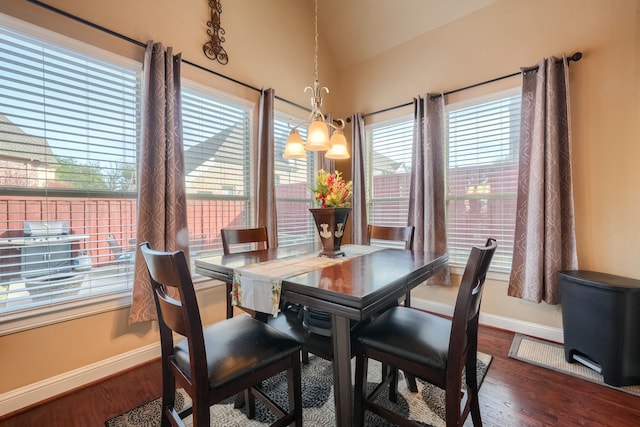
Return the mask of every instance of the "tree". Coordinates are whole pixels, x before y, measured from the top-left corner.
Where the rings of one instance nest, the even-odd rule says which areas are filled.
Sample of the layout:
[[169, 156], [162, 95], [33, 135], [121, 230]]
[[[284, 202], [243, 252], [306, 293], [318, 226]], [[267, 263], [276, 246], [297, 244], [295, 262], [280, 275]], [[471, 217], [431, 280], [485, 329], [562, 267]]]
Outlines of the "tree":
[[56, 176], [57, 180], [66, 183], [73, 188], [85, 190], [104, 190], [108, 189], [103, 176], [100, 172], [100, 168], [97, 163], [91, 162], [85, 165], [79, 164], [75, 159], [69, 158], [60, 158], [58, 161], [59, 165], [56, 169]]

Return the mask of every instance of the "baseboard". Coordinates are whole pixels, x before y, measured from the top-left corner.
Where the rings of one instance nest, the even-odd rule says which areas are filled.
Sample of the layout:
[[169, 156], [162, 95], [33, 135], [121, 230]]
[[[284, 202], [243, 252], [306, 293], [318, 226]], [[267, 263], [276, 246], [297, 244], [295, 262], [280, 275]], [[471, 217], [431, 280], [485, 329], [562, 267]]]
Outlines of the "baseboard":
[[8, 414], [19, 410], [106, 377], [156, 358], [160, 357], [160, 343], [156, 343], [115, 356], [108, 359], [67, 372], [11, 391], [0, 395], [0, 414]]
[[[549, 327], [531, 322], [527, 322], [511, 318], [484, 313], [480, 313], [480, 324], [523, 334], [559, 343], [564, 343], [563, 330], [560, 328]], [[435, 313], [449, 316], [453, 316], [453, 307], [449, 305], [414, 297], [411, 300], [411, 305], [417, 308]]]

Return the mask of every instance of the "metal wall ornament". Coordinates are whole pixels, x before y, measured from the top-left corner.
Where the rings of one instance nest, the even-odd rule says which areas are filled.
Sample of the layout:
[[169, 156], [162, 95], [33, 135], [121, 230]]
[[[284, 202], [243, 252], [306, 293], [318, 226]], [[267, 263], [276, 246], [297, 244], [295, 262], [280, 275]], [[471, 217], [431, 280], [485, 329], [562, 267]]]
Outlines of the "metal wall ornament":
[[213, 60], [217, 60], [220, 64], [225, 65], [228, 63], [228, 55], [224, 48], [220, 45], [226, 41], [224, 37], [225, 31], [220, 24], [220, 16], [222, 12], [222, 7], [221, 0], [209, 0], [210, 14], [210, 19], [207, 23], [208, 28], [207, 33], [211, 39], [203, 45], [203, 51], [206, 57]]

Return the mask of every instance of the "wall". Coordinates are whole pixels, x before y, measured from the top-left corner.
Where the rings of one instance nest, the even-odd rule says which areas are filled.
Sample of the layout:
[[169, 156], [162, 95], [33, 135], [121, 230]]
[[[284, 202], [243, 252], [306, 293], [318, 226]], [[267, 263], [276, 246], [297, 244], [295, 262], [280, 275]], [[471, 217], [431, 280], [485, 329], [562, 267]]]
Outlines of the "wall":
[[[542, 0], [536, 1], [498, 0], [486, 8], [388, 51], [374, 58], [341, 71], [338, 93], [345, 114], [372, 112], [408, 102], [418, 95], [451, 90], [516, 72], [522, 66], [535, 65], [541, 58], [583, 51], [583, 60], [570, 65], [570, 78], [573, 166], [579, 264], [581, 268], [636, 278], [640, 278], [640, 223], [636, 217], [640, 207], [640, 193], [637, 189], [640, 151], [640, 2], [636, 0]], [[482, 307], [483, 322], [561, 340], [561, 308], [507, 297], [507, 282], [490, 280], [486, 288]], [[448, 313], [455, 299], [457, 287], [423, 287], [414, 291], [415, 305]], [[492, 91], [518, 86], [521, 78], [517, 77], [446, 97], [449, 103]], [[368, 117], [365, 122], [381, 120], [395, 115], [412, 113], [410, 107]]]

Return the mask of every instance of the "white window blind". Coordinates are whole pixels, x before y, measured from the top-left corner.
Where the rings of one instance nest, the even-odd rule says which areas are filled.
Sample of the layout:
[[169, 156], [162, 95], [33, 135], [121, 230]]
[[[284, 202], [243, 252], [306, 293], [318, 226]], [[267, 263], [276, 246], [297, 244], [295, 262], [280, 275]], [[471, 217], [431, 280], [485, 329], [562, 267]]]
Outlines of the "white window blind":
[[252, 108], [245, 103], [237, 102], [212, 93], [210, 89], [189, 82], [184, 85], [182, 93], [183, 128], [185, 155], [185, 166], [191, 258], [222, 252], [220, 229], [228, 227], [251, 227], [252, 211], [252, 184], [253, 175], [251, 167], [252, 139]]
[[452, 265], [465, 265], [472, 245], [483, 244], [488, 236], [498, 240], [498, 248], [492, 262], [491, 271], [509, 273], [511, 266], [516, 210], [520, 116], [520, 96], [512, 91], [508, 94], [498, 94], [496, 99], [484, 100], [463, 104], [454, 104], [447, 107], [448, 131], [447, 227], [449, 260]]
[[413, 121], [409, 118], [402, 118], [401, 121], [388, 122], [367, 126], [366, 136], [367, 140], [367, 160], [366, 160], [368, 220], [370, 224], [389, 226], [407, 226], [412, 154]]
[[50, 33], [37, 37], [9, 28], [7, 18], [0, 19], [0, 318], [6, 313], [129, 291], [132, 284], [133, 249], [136, 197], [136, 143], [138, 139], [140, 76], [140, 64]]
[[[316, 156], [314, 152], [307, 152], [307, 159], [287, 159], [283, 158], [285, 143], [290, 131], [288, 118], [281, 114], [276, 114], [274, 122], [275, 160], [276, 204], [278, 227], [278, 245], [283, 246], [313, 242], [317, 237], [314, 221], [308, 209], [313, 207], [313, 196], [311, 190], [315, 177], [315, 162]], [[306, 139], [306, 130], [303, 125], [299, 130], [302, 139]], [[292, 119], [296, 123], [303, 120], [297, 119]]]

